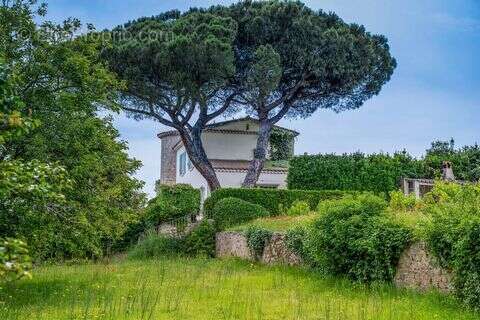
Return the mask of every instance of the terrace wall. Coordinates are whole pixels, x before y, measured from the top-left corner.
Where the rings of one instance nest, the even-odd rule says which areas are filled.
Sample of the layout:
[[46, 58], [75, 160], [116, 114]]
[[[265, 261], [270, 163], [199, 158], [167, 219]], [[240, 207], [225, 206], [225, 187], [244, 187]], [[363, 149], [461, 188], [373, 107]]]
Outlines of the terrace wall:
[[[394, 282], [397, 287], [402, 288], [416, 289], [421, 291], [436, 290], [446, 293], [453, 291], [452, 274], [443, 268], [439, 267], [435, 259], [427, 250], [425, 243], [421, 242], [416, 242], [404, 251], [400, 258]], [[216, 237], [216, 257], [236, 257], [251, 261], [255, 260], [248, 247], [246, 236], [241, 232], [219, 232]], [[277, 264], [298, 265], [302, 264], [302, 259], [288, 248], [285, 241], [285, 234], [279, 233], [274, 233], [266, 245], [259, 262], [267, 264]]]
[[[255, 260], [254, 256], [248, 247], [246, 236], [241, 232], [221, 232], [216, 234], [216, 257], [236, 257], [252, 261]], [[259, 261], [266, 264], [277, 264], [298, 265], [302, 264], [302, 259], [287, 247], [285, 240], [285, 234], [279, 233], [273, 233], [272, 237], [265, 246], [262, 256]]]
[[428, 251], [424, 242], [416, 242], [403, 252], [398, 264], [397, 271], [394, 281], [397, 287], [417, 289], [417, 290], [424, 291], [435, 289], [447, 293], [453, 291], [452, 280], [452, 274], [439, 266], [435, 258]]

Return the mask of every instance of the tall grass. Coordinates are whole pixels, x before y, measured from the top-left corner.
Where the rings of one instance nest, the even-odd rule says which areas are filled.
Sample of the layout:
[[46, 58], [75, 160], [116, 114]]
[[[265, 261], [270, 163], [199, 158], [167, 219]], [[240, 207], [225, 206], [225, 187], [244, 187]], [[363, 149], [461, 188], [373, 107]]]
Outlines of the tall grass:
[[168, 257], [178, 256], [181, 251], [182, 253], [183, 245], [183, 239], [179, 237], [174, 237], [162, 235], [157, 234], [154, 230], [149, 230], [139, 242], [128, 251], [127, 256], [130, 259], [143, 259], [170, 256]]
[[233, 260], [213, 260], [178, 258], [165, 258], [157, 260], [132, 261], [110, 264], [98, 264], [69, 266], [51, 266], [35, 270], [35, 278], [30, 281], [22, 281], [0, 291], [0, 319], [10, 320], [21, 319], [37, 320], [50, 319], [201, 319], [412, 319], [478, 319], [478, 315], [461, 309], [451, 298], [433, 293], [421, 295], [406, 291], [399, 291], [387, 286], [379, 285], [369, 288], [340, 279], [326, 279], [309, 271], [285, 267], [269, 267]]

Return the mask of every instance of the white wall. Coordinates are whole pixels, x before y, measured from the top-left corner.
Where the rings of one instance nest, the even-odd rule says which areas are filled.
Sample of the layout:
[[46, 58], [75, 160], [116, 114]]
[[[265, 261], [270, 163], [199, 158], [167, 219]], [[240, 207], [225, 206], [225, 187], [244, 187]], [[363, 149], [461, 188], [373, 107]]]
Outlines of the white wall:
[[251, 160], [253, 157], [253, 150], [255, 149], [257, 140], [257, 135], [251, 134], [238, 134], [215, 132], [205, 132], [202, 136], [202, 140], [206, 152], [209, 159], [236, 160]]
[[[207, 182], [195, 167], [189, 171], [188, 166], [185, 175], [181, 176], [179, 172], [180, 165], [179, 164], [179, 155], [186, 150], [182, 147], [177, 150], [177, 172], [176, 183], [182, 183], [189, 184], [196, 188], [201, 189], [203, 194], [202, 202], [210, 193]], [[246, 171], [236, 172], [226, 172], [221, 170], [216, 172], [217, 176], [222, 187], [241, 187], [241, 186], [246, 175]], [[287, 186], [286, 179], [288, 174], [284, 173], [280, 174], [266, 173], [262, 173], [257, 183], [259, 185], [277, 185], [281, 188], [286, 188]]]
[[[226, 124], [219, 127], [223, 130], [236, 130], [252, 132], [258, 132], [259, 130], [259, 126], [258, 122], [253, 121], [249, 120], [244, 120], [242, 121], [237, 121]], [[248, 131], [247, 129], [248, 126]]]
[[[180, 170], [179, 159], [181, 153], [185, 152], [185, 148], [182, 146], [177, 150], [176, 159], [177, 157], [177, 162], [176, 183], [190, 184], [195, 188], [201, 189], [202, 195], [202, 202], [207, 197], [209, 193], [208, 184], [206, 181], [196, 168], [189, 170], [188, 166], [185, 175], [180, 175]], [[188, 159], [188, 154], [187, 157]]]
[[[209, 159], [235, 160], [251, 160], [253, 157], [253, 151], [256, 146], [257, 139], [257, 135], [253, 134], [235, 134], [216, 132], [206, 132], [201, 136], [205, 150]], [[199, 172], [194, 168], [190, 171], [187, 166], [186, 174], [181, 177], [179, 160], [180, 156], [186, 150], [182, 145], [176, 152], [177, 165], [176, 182], [189, 184], [204, 191], [204, 199], [210, 194], [207, 182]], [[221, 187], [241, 187], [247, 171], [234, 172], [216, 171]], [[287, 173], [278, 174], [268, 173], [261, 173], [257, 185], [277, 185], [281, 188], [286, 188], [286, 183]], [[221, 130], [241, 130], [251, 132], [258, 132], [258, 124], [250, 121], [243, 121], [241, 122], [236, 122], [222, 126]]]
[[[241, 187], [242, 184], [246, 175], [246, 171], [236, 172], [231, 172], [217, 171], [217, 175], [219, 180], [222, 187]], [[287, 174], [282, 174], [262, 173], [258, 180], [257, 185], [279, 185], [279, 188], [286, 188], [286, 180]]]

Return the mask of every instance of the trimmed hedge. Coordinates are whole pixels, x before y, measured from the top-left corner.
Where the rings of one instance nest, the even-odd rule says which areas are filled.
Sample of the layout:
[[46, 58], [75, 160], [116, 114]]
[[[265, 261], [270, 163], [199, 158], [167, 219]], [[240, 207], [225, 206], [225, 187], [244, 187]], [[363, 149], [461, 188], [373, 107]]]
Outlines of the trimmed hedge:
[[213, 219], [217, 227], [221, 230], [236, 225], [247, 222], [260, 217], [270, 216], [270, 213], [266, 209], [259, 205], [248, 202], [237, 198], [229, 197], [220, 200], [216, 203], [212, 213], [208, 217]]
[[392, 156], [388, 154], [378, 154], [366, 155], [361, 153], [339, 155], [331, 154], [307, 155], [294, 157], [290, 162], [289, 170], [287, 180], [289, 189], [318, 190], [346, 190], [371, 191], [378, 194], [382, 193], [386, 194], [390, 191], [398, 189], [401, 177], [420, 178], [425, 177], [425, 173], [424, 162], [416, 159], [405, 153], [396, 153]]
[[292, 206], [297, 201], [303, 201], [307, 202], [311, 209], [315, 209], [320, 201], [342, 198], [345, 194], [351, 194], [352, 192], [326, 190], [318, 191], [293, 190], [271, 189], [251, 189], [229, 188], [223, 188], [214, 191], [204, 204], [204, 212], [207, 217], [213, 218], [213, 211], [216, 203], [225, 198], [233, 197], [259, 205], [268, 210], [271, 216], [279, 215]]
[[174, 185], [161, 185], [157, 187], [158, 196], [150, 200], [146, 210], [146, 218], [148, 222], [154, 225], [157, 225], [161, 223], [172, 219], [179, 218], [198, 213], [200, 208], [200, 191], [187, 184], [178, 184]]

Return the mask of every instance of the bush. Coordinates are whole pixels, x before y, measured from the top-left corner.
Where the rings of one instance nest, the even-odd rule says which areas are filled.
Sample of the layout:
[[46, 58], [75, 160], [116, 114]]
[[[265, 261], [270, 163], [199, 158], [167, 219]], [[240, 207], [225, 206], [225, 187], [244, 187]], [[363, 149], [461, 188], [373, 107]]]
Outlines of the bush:
[[134, 220], [127, 225], [125, 230], [118, 240], [115, 241], [112, 246], [112, 252], [123, 252], [129, 248], [133, 245], [137, 243], [140, 238], [146, 231], [154, 229], [155, 225], [146, 219], [145, 213], [143, 210]]
[[296, 200], [292, 205], [286, 212], [286, 215], [291, 216], [296, 216], [305, 215], [309, 213], [310, 213], [311, 209], [308, 203], [304, 201]]
[[263, 253], [265, 247], [267, 243], [270, 239], [272, 235], [272, 232], [263, 228], [256, 226], [249, 226], [249, 228], [245, 231], [245, 235], [247, 239], [247, 244], [250, 250], [254, 254], [255, 260], [261, 257]]
[[296, 226], [286, 231], [285, 240], [288, 249], [289, 249], [303, 259], [303, 261], [307, 264], [314, 266], [314, 263], [312, 259], [306, 246], [306, 241], [308, 234], [308, 229], [304, 226]]
[[319, 205], [320, 217], [314, 222], [306, 240], [308, 249], [315, 264], [328, 273], [345, 276], [357, 281], [367, 282], [378, 281], [391, 281], [395, 274], [395, 269], [400, 255], [411, 239], [409, 230], [389, 220], [384, 213], [387, 204], [382, 198], [367, 194], [356, 197], [351, 196], [337, 201], [327, 201]]
[[220, 200], [215, 206], [212, 214], [208, 215], [208, 217], [213, 219], [218, 229], [223, 230], [229, 227], [244, 223], [260, 217], [266, 217], [270, 215], [268, 211], [260, 205], [251, 203], [238, 198], [228, 197]]
[[174, 256], [181, 255], [183, 251], [184, 243], [183, 245], [184, 240], [183, 239], [171, 237], [163, 235], [159, 235], [154, 231], [149, 231], [144, 238], [128, 252], [127, 256], [131, 259], [143, 259], [160, 257], [167, 256]]
[[405, 153], [396, 153], [392, 156], [387, 154], [378, 154], [366, 155], [361, 153], [338, 155], [333, 154], [317, 155], [307, 155], [294, 157], [290, 162], [289, 170], [287, 180], [289, 189], [322, 190], [346, 190], [371, 191], [380, 194], [388, 194], [388, 192], [397, 189], [402, 177], [420, 178], [425, 176], [424, 163], [416, 159]]
[[179, 184], [175, 185], [162, 185], [158, 186], [158, 196], [149, 201], [146, 211], [146, 216], [148, 221], [154, 225], [158, 225], [166, 221], [187, 216], [196, 214], [199, 212], [200, 204], [200, 191], [189, 185], [183, 184]]
[[315, 191], [293, 190], [271, 189], [259, 189], [223, 188], [214, 191], [204, 204], [204, 212], [207, 217], [213, 218], [213, 210], [217, 202], [218, 202], [222, 199], [232, 197], [244, 200], [254, 204], [257, 204], [268, 210], [271, 216], [282, 214], [285, 208], [290, 208], [295, 201], [306, 201], [311, 209], [315, 209], [320, 201], [332, 199], [339, 199], [352, 192], [332, 191]]
[[184, 252], [189, 255], [196, 256], [202, 256], [215, 257], [215, 243], [216, 229], [214, 225], [211, 221], [204, 220], [197, 226], [185, 237], [184, 246]]
[[393, 191], [389, 193], [390, 197], [390, 201], [389, 206], [392, 210], [405, 211], [410, 211], [414, 210], [419, 202], [416, 197], [415, 194], [405, 195], [403, 192], [399, 191]]
[[0, 241], [0, 282], [11, 282], [26, 277], [31, 278], [30, 270], [31, 268], [31, 263], [27, 246], [24, 242], [17, 239], [8, 238], [4, 240]]
[[431, 215], [431, 220], [426, 229], [426, 237], [429, 248], [437, 258], [441, 266], [454, 271], [454, 283], [456, 295], [466, 304], [476, 309], [480, 306], [480, 231], [480, 185], [467, 185], [463, 186], [451, 183], [437, 183], [431, 193], [427, 195], [424, 202], [426, 214]]

